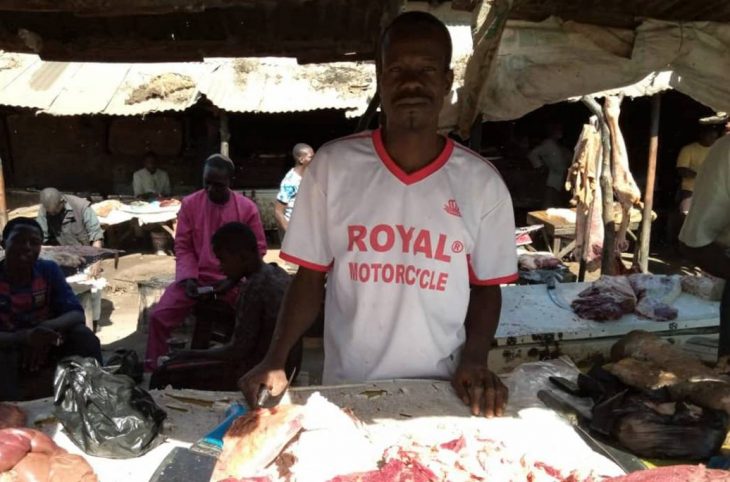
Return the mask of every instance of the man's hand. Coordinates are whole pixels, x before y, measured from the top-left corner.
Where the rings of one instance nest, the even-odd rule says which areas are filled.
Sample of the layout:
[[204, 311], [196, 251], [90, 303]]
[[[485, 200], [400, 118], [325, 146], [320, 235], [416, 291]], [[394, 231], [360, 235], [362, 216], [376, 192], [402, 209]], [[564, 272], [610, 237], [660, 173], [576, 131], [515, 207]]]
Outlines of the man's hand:
[[49, 352], [52, 347], [59, 346], [62, 340], [61, 335], [53, 330], [43, 327], [38, 327], [28, 331], [25, 341], [26, 346], [23, 363], [23, 367], [29, 371], [34, 372], [41, 368], [47, 361]]
[[187, 297], [193, 299], [197, 299], [199, 295], [198, 292], [198, 281], [192, 278], [185, 280], [185, 293]]
[[463, 358], [452, 379], [452, 385], [460, 399], [471, 408], [472, 414], [476, 416], [482, 414], [487, 417], [502, 416], [508, 396], [508, 390], [496, 374], [492, 372], [485, 361], [472, 361]]
[[239, 379], [238, 384], [239, 388], [251, 409], [256, 408], [257, 398], [261, 386], [265, 386], [269, 391], [273, 399], [277, 397], [287, 388], [288, 382], [284, 368], [276, 366], [264, 360]]

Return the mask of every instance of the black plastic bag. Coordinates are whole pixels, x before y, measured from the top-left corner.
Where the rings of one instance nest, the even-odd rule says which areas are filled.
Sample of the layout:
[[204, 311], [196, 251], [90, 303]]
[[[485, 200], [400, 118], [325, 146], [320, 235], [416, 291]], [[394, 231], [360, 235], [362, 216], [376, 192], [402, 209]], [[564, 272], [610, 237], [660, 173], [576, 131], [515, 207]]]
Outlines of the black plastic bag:
[[158, 435], [166, 414], [154, 401], [148, 392], [136, 386], [133, 380], [125, 375], [116, 375], [102, 369], [96, 360], [91, 358], [71, 357], [59, 362], [54, 379], [54, 396], [55, 414], [74, 443], [89, 455], [111, 458], [132, 458], [142, 455], [159, 444], [162, 440]]
[[139, 360], [137, 353], [133, 350], [125, 349], [119, 349], [114, 351], [112, 355], [107, 360], [104, 366], [106, 370], [114, 374], [126, 375], [130, 377], [138, 384], [143, 381], [143, 365]]
[[622, 446], [638, 456], [646, 458], [692, 460], [704, 460], [719, 452], [726, 436], [728, 419], [725, 412], [699, 407], [692, 404], [673, 400], [667, 389], [649, 390], [640, 390], [626, 386], [618, 378], [601, 367], [595, 367], [586, 375], [579, 375], [578, 385], [583, 393], [590, 396], [596, 402], [592, 410], [591, 430], [618, 441]]

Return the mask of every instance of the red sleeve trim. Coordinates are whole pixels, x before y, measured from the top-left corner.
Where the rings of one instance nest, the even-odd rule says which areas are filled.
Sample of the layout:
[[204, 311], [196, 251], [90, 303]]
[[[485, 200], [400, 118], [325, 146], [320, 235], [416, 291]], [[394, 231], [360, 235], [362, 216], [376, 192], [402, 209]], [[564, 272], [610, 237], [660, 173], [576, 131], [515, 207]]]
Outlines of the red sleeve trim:
[[327, 272], [331, 270], [332, 264], [326, 265], [322, 265], [306, 261], [281, 251], [279, 257], [284, 260], [298, 265], [302, 267], [316, 271], [323, 272]]
[[472, 275], [474, 273], [470, 273], [469, 281], [471, 285], [482, 286], [490, 286], [503, 284], [515, 282], [519, 279], [519, 274], [515, 273], [507, 276], [485, 280], [481, 280]]
[[502, 284], [509, 283], [519, 280], [519, 275], [518, 271], [513, 274], [501, 277], [483, 280], [478, 278], [472, 268], [471, 263], [471, 256], [467, 255], [467, 261], [469, 276], [469, 280], [470, 284], [480, 286], [489, 286]]

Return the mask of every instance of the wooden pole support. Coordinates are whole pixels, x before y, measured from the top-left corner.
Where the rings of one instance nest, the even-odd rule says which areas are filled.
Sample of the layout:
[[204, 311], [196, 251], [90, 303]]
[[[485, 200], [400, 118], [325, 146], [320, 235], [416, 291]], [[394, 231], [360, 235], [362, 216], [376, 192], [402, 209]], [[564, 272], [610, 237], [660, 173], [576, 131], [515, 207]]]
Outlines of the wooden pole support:
[[655, 94], [652, 98], [651, 111], [650, 139], [647, 174], [646, 181], [640, 238], [639, 259], [639, 265], [643, 273], [648, 273], [648, 266], [651, 236], [652, 215], [654, 190], [656, 175], [656, 166], [658, 147], [658, 142], [661, 99], [659, 94]]

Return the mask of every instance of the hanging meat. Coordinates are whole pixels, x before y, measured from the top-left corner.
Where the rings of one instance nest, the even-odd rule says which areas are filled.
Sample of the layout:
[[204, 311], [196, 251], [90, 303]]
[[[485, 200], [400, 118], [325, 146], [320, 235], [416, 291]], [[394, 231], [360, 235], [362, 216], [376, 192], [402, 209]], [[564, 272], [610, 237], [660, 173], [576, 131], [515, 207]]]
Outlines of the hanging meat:
[[600, 172], [600, 161], [602, 154], [602, 148], [600, 134], [595, 124], [597, 119], [593, 116], [591, 123], [584, 125], [576, 147], [573, 162], [569, 169], [566, 184], [566, 188], [572, 192], [571, 204], [576, 206], [576, 244], [574, 258], [586, 261], [586, 269], [590, 272], [600, 268], [600, 263], [603, 243], [604, 229], [602, 217], [601, 191], [599, 182]]
[[627, 151], [623, 136], [619, 126], [620, 106], [622, 98], [618, 96], [606, 96], [603, 107], [605, 118], [611, 134], [611, 157], [613, 190], [616, 198], [620, 204], [622, 212], [621, 222], [616, 238], [615, 252], [617, 256], [628, 249], [628, 242], [626, 238], [630, 222], [630, 211], [632, 207], [640, 205], [641, 193], [630, 171]]

